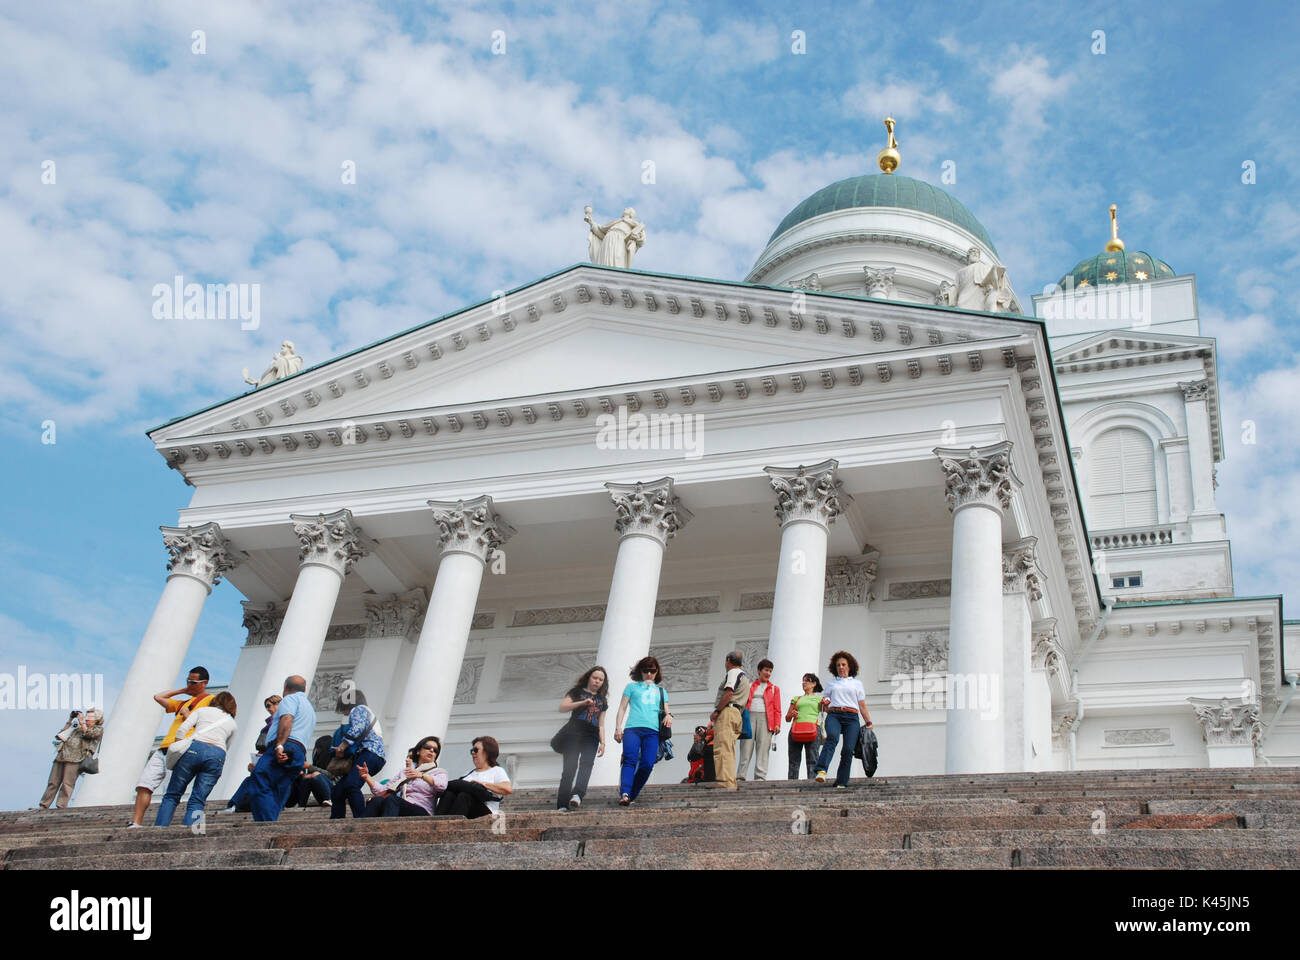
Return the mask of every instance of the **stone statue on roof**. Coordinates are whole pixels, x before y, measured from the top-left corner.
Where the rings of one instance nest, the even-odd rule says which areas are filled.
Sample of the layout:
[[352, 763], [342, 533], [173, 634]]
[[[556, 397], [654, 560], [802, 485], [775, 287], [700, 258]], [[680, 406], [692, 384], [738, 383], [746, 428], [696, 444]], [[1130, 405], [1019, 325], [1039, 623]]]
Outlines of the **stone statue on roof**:
[[998, 293], [1005, 274], [1005, 268], [994, 264], [982, 261], [980, 248], [972, 247], [968, 252], [966, 264], [956, 273], [953, 305], [959, 308], [991, 312], [996, 312]]
[[634, 209], [630, 207], [624, 209], [621, 217], [603, 225], [597, 224], [593, 219], [593, 208], [589, 205], [584, 208], [584, 220], [589, 224], [589, 260], [594, 264], [626, 268], [630, 267], [634, 255], [645, 242], [646, 236], [645, 225], [636, 219]]
[[300, 371], [303, 365], [303, 358], [294, 352], [294, 344], [290, 341], [286, 340], [282, 342], [280, 351], [272, 359], [270, 365], [260, 378], [255, 380], [249, 376], [248, 368], [244, 368], [243, 375], [245, 382], [255, 387], [259, 387], [285, 378]]

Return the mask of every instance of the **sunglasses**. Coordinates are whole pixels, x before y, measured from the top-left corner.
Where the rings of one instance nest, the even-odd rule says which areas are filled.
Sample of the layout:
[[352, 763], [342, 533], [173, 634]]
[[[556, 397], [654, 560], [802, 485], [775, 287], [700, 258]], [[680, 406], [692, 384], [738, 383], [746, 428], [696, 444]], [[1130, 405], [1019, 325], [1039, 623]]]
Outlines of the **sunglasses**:
[[434, 744], [425, 744], [419, 749], [424, 750], [431, 750], [435, 752], [435, 753], [439, 752], [439, 748]]
[[480, 748], [476, 746], [472, 746], [470, 749], [470, 752], [472, 755], [480, 752]]

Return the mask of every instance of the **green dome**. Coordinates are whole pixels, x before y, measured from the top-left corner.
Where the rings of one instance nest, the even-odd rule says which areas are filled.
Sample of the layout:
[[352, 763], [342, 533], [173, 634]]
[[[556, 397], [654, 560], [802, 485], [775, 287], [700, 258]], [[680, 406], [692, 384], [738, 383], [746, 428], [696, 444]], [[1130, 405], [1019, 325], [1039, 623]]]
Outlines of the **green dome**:
[[784, 232], [800, 223], [826, 213], [839, 210], [870, 207], [895, 207], [920, 211], [942, 218], [974, 235], [996, 254], [996, 249], [985, 229], [962, 203], [944, 191], [922, 181], [895, 174], [876, 174], [845, 179], [820, 189], [798, 205], [783, 219], [769, 239], [769, 244]]
[[1143, 251], [1105, 251], [1080, 262], [1059, 281], [1059, 286], [1068, 289], [1072, 277], [1074, 287], [1113, 284], [1172, 278], [1175, 274], [1168, 264]]

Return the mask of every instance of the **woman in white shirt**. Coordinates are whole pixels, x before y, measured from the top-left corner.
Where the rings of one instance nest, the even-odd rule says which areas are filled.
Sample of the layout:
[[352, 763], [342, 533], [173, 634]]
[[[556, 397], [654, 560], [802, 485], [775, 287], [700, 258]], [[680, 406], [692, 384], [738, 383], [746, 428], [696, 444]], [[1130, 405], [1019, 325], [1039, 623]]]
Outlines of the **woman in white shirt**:
[[474, 769], [461, 778], [448, 783], [437, 804], [437, 813], [441, 815], [461, 815], [471, 819], [500, 814], [500, 799], [513, 792], [513, 788], [504, 769], [497, 765], [499, 754], [499, 744], [493, 737], [481, 736], [473, 741], [471, 748]]
[[865, 691], [857, 676], [859, 667], [855, 658], [846, 651], [838, 651], [830, 658], [829, 669], [832, 678], [825, 684], [823, 702], [827, 713], [826, 738], [817, 765], [816, 782], [825, 782], [827, 770], [841, 736], [843, 740], [836, 780], [836, 789], [847, 788], [855, 749], [861, 725], [872, 726], [865, 698]]
[[178, 729], [176, 740], [189, 737], [189, 745], [176, 763], [155, 821], [155, 826], [169, 826], [184, 790], [193, 781], [193, 786], [183, 822], [188, 826], [203, 816], [207, 797], [220, 778], [228, 750], [237, 730], [235, 719], [236, 701], [230, 693], [222, 691], [215, 696], [210, 705], [193, 711]]

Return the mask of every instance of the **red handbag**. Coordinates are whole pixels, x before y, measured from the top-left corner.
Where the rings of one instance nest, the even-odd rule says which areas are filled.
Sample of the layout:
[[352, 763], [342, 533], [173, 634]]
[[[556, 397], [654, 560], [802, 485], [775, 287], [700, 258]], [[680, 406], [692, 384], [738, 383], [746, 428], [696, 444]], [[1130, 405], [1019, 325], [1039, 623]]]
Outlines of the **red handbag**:
[[791, 739], [797, 743], [806, 743], [815, 742], [817, 738], [817, 724], [814, 722], [796, 722], [792, 724], [791, 735]]

